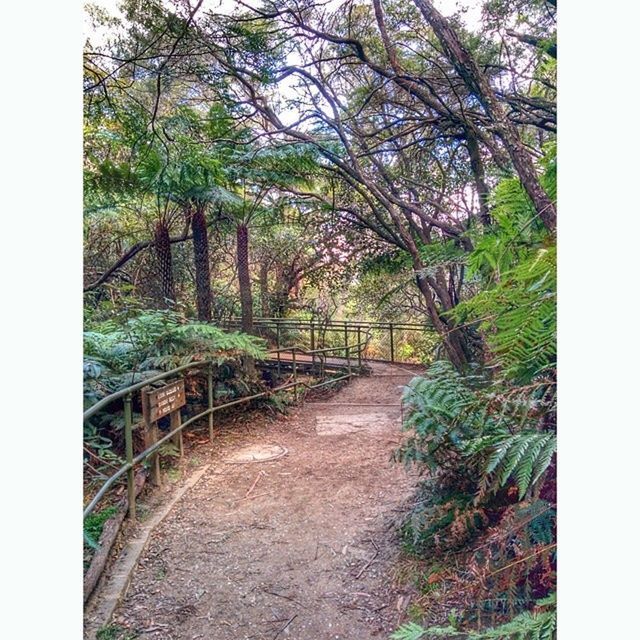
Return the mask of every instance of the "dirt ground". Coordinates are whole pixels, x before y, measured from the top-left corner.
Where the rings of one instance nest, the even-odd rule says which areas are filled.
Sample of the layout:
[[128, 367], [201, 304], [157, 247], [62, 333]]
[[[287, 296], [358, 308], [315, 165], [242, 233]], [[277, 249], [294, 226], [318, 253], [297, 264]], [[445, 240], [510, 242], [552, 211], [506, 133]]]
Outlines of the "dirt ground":
[[[148, 640], [361, 640], [387, 638], [402, 620], [411, 596], [396, 586], [394, 567], [400, 551], [396, 529], [417, 479], [389, 458], [400, 441], [400, 387], [416, 374], [397, 366], [374, 363], [372, 376], [356, 379], [337, 393], [309, 401], [274, 420], [258, 417], [218, 443], [198, 449], [199, 463], [212, 465], [192, 489], [187, 492], [154, 531], [136, 569], [126, 595], [115, 612], [113, 622]], [[274, 460], [241, 464], [229, 462], [234, 454], [259, 445], [277, 445], [287, 452]]]

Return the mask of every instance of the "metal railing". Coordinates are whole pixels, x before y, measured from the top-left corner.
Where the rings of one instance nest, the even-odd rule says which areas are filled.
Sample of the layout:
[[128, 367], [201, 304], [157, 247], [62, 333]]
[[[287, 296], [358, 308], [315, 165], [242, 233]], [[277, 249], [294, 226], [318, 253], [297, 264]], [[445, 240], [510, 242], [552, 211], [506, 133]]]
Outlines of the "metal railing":
[[[346, 346], [350, 335], [357, 334], [357, 343], [361, 343], [363, 334], [368, 336], [367, 345], [360, 356], [366, 360], [408, 364], [421, 362], [424, 355], [432, 351], [435, 333], [430, 326], [418, 323], [394, 323], [352, 320], [332, 320], [324, 321], [316, 319], [307, 320], [288, 318], [253, 318], [254, 333], [274, 342], [278, 348], [282, 340], [294, 331], [305, 337], [313, 351], [319, 343], [324, 347], [327, 341], [327, 334], [331, 334]], [[223, 322], [224, 326], [236, 329], [241, 327], [241, 318], [233, 317]]]
[[[301, 346], [282, 347], [270, 352], [271, 357], [257, 363], [258, 367], [277, 366], [279, 373], [290, 366], [294, 377], [292, 381], [268, 390], [218, 405], [213, 405], [214, 387], [213, 377], [214, 361], [206, 361], [189, 363], [120, 390], [102, 399], [84, 412], [82, 421], [86, 421], [118, 400], [123, 400], [126, 463], [107, 479], [84, 509], [83, 518], [91, 514], [99, 503], [119, 479], [126, 474], [127, 492], [130, 520], [136, 520], [136, 496], [134, 468], [156, 454], [162, 445], [171, 439], [179, 439], [179, 450], [182, 455], [182, 432], [185, 428], [208, 416], [209, 439], [213, 442], [214, 436], [213, 414], [218, 411], [293, 389], [294, 399], [298, 401], [298, 388], [315, 389], [350, 378], [362, 370], [362, 353], [367, 343], [366, 339], [350, 345], [309, 350]], [[133, 438], [133, 429], [142, 423], [133, 424], [133, 394], [159, 382], [175, 377], [188, 371], [207, 368], [207, 409], [176, 426], [167, 434], [134, 457]], [[319, 374], [320, 382], [313, 384], [298, 379], [298, 372], [309, 362], [298, 359], [300, 355], [310, 357], [311, 371]], [[346, 351], [346, 362], [327, 366], [327, 353]], [[290, 359], [281, 357], [288, 353], [292, 354]], [[146, 422], [146, 429], [156, 428]], [[327, 373], [335, 374], [327, 378]]]

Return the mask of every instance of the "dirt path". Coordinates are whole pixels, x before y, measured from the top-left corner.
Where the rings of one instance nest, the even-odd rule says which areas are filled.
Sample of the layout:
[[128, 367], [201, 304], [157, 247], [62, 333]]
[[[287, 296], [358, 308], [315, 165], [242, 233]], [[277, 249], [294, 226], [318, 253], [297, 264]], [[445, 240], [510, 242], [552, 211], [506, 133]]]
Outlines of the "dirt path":
[[[415, 481], [401, 466], [390, 462], [390, 456], [400, 439], [400, 389], [414, 374], [400, 367], [375, 363], [372, 377], [360, 378], [322, 402], [308, 402], [276, 422], [211, 449], [213, 464], [197, 483], [177, 503], [163, 522], [154, 530], [125, 597], [115, 613], [114, 622], [133, 631], [143, 640], [362, 640], [386, 638], [397, 626], [408, 599], [394, 587], [394, 560], [399, 552], [394, 530]], [[272, 461], [242, 464], [224, 462], [247, 446], [278, 445], [288, 453]]]

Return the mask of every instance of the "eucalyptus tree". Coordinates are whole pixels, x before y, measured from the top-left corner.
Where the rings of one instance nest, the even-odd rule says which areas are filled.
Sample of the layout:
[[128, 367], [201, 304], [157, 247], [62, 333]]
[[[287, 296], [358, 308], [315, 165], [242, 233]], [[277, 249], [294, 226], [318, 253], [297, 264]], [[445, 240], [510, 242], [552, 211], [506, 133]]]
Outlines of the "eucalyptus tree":
[[260, 292], [261, 312], [263, 316], [285, 317], [292, 309], [303, 310], [313, 316], [317, 313], [317, 303], [322, 291], [329, 288], [344, 289], [357, 270], [356, 261], [366, 256], [375, 242], [370, 236], [365, 242], [362, 233], [353, 233], [351, 229], [335, 218], [331, 210], [313, 196], [301, 195], [298, 189], [288, 187], [278, 194], [268, 219], [253, 236], [252, 255], [257, 267]]
[[[249, 57], [237, 52], [218, 60], [237, 80], [271, 134], [282, 139], [296, 140], [312, 146], [327, 160], [326, 171], [336, 186], [331, 196], [318, 195], [347, 218], [410, 254], [416, 283], [424, 297], [431, 323], [440, 332], [452, 362], [462, 368], [482, 350], [473, 329], [457, 326], [450, 312], [460, 300], [464, 286], [464, 261], [458, 256], [440, 260], [451, 245], [466, 254], [473, 249], [473, 237], [492, 223], [487, 195], [499, 177], [515, 170], [547, 228], [555, 227], [555, 209], [539, 182], [530, 156], [539, 153], [530, 142], [533, 129], [545, 136], [553, 135], [555, 115], [551, 101], [530, 97], [545, 83], [525, 70], [504, 67], [501, 44], [455, 29], [429, 5], [374, 1], [372, 5], [348, 2], [331, 11], [317, 3], [271, 3], [236, 18], [247, 31], [253, 24], [260, 33], [266, 30], [282, 50], [279, 65], [271, 66], [267, 75]], [[286, 81], [296, 87], [297, 122], [285, 120], [274, 96], [274, 88]], [[531, 54], [537, 68], [544, 62], [539, 51]]]
[[[425, 140], [429, 127], [423, 123], [403, 120], [402, 105], [384, 86], [376, 86], [376, 78], [365, 69], [334, 63], [335, 56], [313, 51], [314, 44], [297, 51], [309, 61], [304, 68], [288, 66], [279, 76], [280, 80], [294, 74], [299, 78], [297, 106], [301, 113], [300, 119], [314, 120], [313, 130], [285, 125], [259, 92], [260, 87], [249, 74], [238, 74], [255, 106], [276, 131], [314, 147], [330, 162], [324, 166], [331, 189], [331, 195], [319, 193], [315, 195], [347, 219], [372, 230], [386, 241], [410, 253], [416, 275], [416, 283], [424, 295], [432, 322], [442, 335], [455, 363], [462, 367], [471, 357], [461, 335], [449, 325], [442, 313], [454, 307], [460, 286], [453, 269], [449, 268], [449, 283], [442, 268], [435, 274], [425, 273], [426, 267], [421, 247], [430, 243], [434, 236], [456, 239], [462, 246], [468, 245], [464, 223], [443, 199], [455, 196], [449, 175], [450, 170], [456, 163], [456, 149], [452, 151], [434, 135], [430, 146], [436, 147], [436, 153], [431, 154], [434, 177], [425, 163], [430, 157]], [[411, 158], [406, 150], [411, 146], [417, 146], [419, 152]], [[393, 131], [396, 122], [401, 122], [400, 130]], [[379, 135], [380, 131], [392, 132], [391, 136]], [[430, 205], [430, 212], [421, 199]], [[317, 61], [311, 57], [317, 53]]]

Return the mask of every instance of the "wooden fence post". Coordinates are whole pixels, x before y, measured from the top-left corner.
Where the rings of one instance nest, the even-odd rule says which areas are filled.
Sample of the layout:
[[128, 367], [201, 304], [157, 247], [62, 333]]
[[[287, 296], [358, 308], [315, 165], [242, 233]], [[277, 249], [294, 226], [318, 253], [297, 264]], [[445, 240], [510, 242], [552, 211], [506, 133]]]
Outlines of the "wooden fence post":
[[312, 354], [311, 353], [312, 359], [312, 372], [315, 367], [315, 332], [313, 320], [311, 320], [310, 325], [310, 342]]
[[[181, 417], [180, 408], [175, 411], [171, 412], [170, 417], [170, 425], [171, 431], [176, 431], [181, 425]], [[172, 441], [174, 445], [175, 445], [179, 452], [179, 456], [182, 457], [184, 453], [183, 438], [182, 431], [180, 430], [172, 437]]]
[[[211, 411], [213, 407], [213, 366], [211, 362], [208, 369], [208, 409]], [[208, 419], [209, 435], [210, 442], [213, 442], [214, 435], [213, 432], [213, 413], [210, 412], [208, 415]]]
[[345, 358], [347, 354], [348, 340], [348, 328], [347, 321], [344, 321], [344, 336], [345, 354]]
[[298, 396], [297, 389], [297, 375], [296, 356], [296, 352], [294, 347], [292, 350], [292, 364], [294, 383], [294, 399], [297, 403]]
[[[132, 413], [132, 398], [131, 393], [125, 395], [124, 404], [125, 438], [126, 460], [128, 464], [132, 465], [133, 461], [133, 441], [132, 430], [133, 426]], [[127, 486], [130, 520], [135, 521], [136, 517], [136, 508], [135, 501], [136, 497], [135, 486], [135, 476], [133, 466], [131, 466], [127, 472]]]

